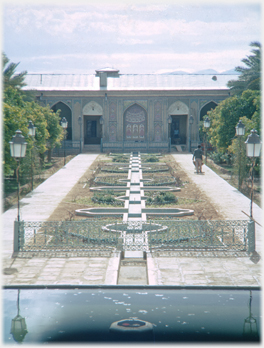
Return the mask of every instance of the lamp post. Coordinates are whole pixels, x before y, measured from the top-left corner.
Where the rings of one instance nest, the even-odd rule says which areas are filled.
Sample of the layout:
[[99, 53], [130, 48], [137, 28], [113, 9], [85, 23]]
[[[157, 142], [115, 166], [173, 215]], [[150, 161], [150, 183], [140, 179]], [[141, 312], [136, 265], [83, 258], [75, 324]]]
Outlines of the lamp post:
[[192, 115], [190, 115], [189, 122], [189, 152], [191, 152], [191, 128], [194, 121], [194, 119]]
[[239, 120], [239, 121], [235, 128], [236, 130], [236, 136], [240, 137], [239, 138], [239, 160], [238, 177], [238, 189], [240, 192], [241, 184], [241, 142], [242, 138], [245, 134], [245, 127], [241, 120]]
[[207, 130], [210, 126], [210, 120], [207, 116], [206, 119], [205, 118], [203, 125], [204, 123], [204, 128], [206, 129], [205, 144], [205, 162], [207, 165]]
[[249, 311], [249, 315], [244, 321], [243, 334], [245, 338], [251, 338], [258, 337], [257, 323], [256, 319], [252, 316], [251, 308], [252, 300], [252, 292], [250, 289]]
[[246, 146], [247, 157], [254, 159], [252, 160], [251, 177], [251, 194], [250, 213], [250, 217], [252, 220], [253, 214], [252, 215], [253, 196], [254, 175], [254, 173], [255, 159], [260, 156], [261, 147], [261, 143], [260, 138], [255, 129], [253, 129], [245, 142]]
[[19, 172], [20, 158], [26, 157], [25, 156], [26, 152], [27, 142], [24, 141], [25, 139], [20, 130], [17, 130], [15, 135], [13, 136], [11, 141], [9, 142], [10, 146], [10, 153], [13, 158], [15, 158], [18, 163], [16, 171], [17, 175], [18, 189], [18, 211], [17, 220], [20, 221], [20, 208], [19, 204], [20, 196], [20, 189], [19, 176]]
[[32, 122], [33, 121], [29, 121], [28, 130], [28, 134], [32, 137], [33, 141], [33, 145], [30, 152], [31, 162], [31, 190], [33, 191], [34, 186], [33, 171], [33, 167], [32, 152], [34, 147], [34, 143], [36, 128]]
[[82, 116], [80, 115], [78, 119], [78, 122], [80, 126], [80, 153], [82, 153], [82, 124], [83, 124], [82, 120]]
[[27, 333], [28, 333], [25, 318], [21, 317], [20, 314], [20, 308], [19, 304], [20, 290], [18, 290], [17, 307], [18, 314], [17, 315], [14, 319], [12, 319], [11, 325], [11, 329], [10, 333], [11, 333], [15, 341], [21, 343], [24, 339]]
[[[103, 152], [103, 128], [104, 120], [102, 115], [99, 120], [100, 124], [102, 128], [101, 140], [100, 145], [100, 151]], [[106, 96], [106, 101], [107, 99], [107, 94]]]
[[168, 128], [169, 144], [169, 152], [171, 152], [171, 129], [172, 117], [173, 116], [169, 115], [167, 120], [168, 122]]
[[64, 165], [66, 164], [65, 149], [65, 145], [66, 131], [68, 124], [68, 123], [65, 117], [63, 117], [61, 121], [61, 125], [64, 130]]

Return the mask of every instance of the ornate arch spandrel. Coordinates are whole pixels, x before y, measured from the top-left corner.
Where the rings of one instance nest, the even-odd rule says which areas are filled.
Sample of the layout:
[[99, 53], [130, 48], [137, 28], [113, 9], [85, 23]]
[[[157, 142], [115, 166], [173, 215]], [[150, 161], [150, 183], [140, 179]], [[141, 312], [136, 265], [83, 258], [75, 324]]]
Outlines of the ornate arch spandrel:
[[88, 103], [83, 107], [83, 115], [103, 115], [103, 109], [97, 102], [93, 101], [92, 101]]
[[171, 115], [182, 115], [187, 114], [189, 113], [189, 109], [187, 105], [184, 103], [180, 101], [177, 101], [171, 105], [168, 110], [168, 114]]

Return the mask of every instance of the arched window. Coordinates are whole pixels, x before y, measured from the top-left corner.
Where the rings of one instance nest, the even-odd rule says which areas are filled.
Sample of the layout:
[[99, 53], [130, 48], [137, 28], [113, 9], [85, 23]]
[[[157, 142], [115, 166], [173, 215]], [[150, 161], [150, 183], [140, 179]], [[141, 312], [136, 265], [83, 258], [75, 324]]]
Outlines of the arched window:
[[71, 110], [67, 105], [62, 102], [59, 102], [54, 105], [53, 105], [51, 109], [55, 112], [58, 110], [61, 110], [60, 114], [60, 118], [61, 120], [64, 116], [67, 119], [68, 123], [66, 140], [72, 140], [72, 114]]
[[131, 106], [125, 111], [124, 116], [124, 137], [125, 141], [144, 141], [146, 140], [147, 132], [147, 115], [145, 109], [141, 107], [141, 106], [137, 104], [134, 104]]

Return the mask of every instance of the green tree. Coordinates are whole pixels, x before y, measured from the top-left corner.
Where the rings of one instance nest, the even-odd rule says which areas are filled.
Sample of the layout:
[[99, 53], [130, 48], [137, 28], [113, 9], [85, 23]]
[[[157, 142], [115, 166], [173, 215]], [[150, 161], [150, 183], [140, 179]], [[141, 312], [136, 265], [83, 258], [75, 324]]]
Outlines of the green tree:
[[[4, 91], [4, 147], [4, 162], [5, 174], [10, 173], [11, 170], [15, 168], [15, 160], [10, 155], [10, 148], [9, 143], [18, 128], [21, 130], [23, 135], [28, 143], [28, 149], [32, 148], [34, 141], [34, 154], [37, 154], [40, 158], [43, 166], [44, 156], [45, 152], [48, 150], [48, 160], [51, 161], [51, 152], [54, 147], [60, 145], [63, 138], [63, 130], [60, 123], [59, 111], [55, 112], [48, 107], [43, 107], [35, 102], [24, 101], [20, 91], [11, 87], [7, 87]], [[28, 126], [30, 119], [36, 128], [36, 134], [33, 140], [28, 134]], [[23, 163], [20, 170], [23, 171]], [[27, 157], [24, 162], [28, 161]], [[27, 156], [29, 151], [27, 151]]]
[[39, 106], [40, 109], [43, 114], [45, 119], [47, 123], [48, 139], [47, 137], [46, 145], [48, 152], [48, 162], [50, 162], [51, 161], [52, 151], [55, 147], [60, 145], [62, 140], [63, 140], [63, 129], [60, 124], [60, 111], [59, 109], [56, 113], [48, 107], [43, 107]]
[[230, 89], [232, 93], [240, 95], [244, 91], [248, 89], [252, 90], [256, 90], [260, 91], [261, 87], [261, 44], [258, 42], [253, 42], [249, 45], [254, 48], [250, 51], [254, 54], [249, 56], [241, 60], [247, 67], [243, 67], [239, 66], [234, 69], [240, 73], [238, 80], [230, 80], [227, 85]]
[[246, 155], [246, 146], [245, 141], [247, 137], [246, 135], [244, 136], [239, 136], [237, 137], [232, 140], [232, 144], [228, 147], [229, 152], [233, 154], [232, 159], [233, 157], [234, 174], [238, 175], [238, 189], [240, 190], [243, 184], [243, 182], [248, 176], [248, 168], [249, 160]]
[[[4, 118], [3, 122], [4, 142], [3, 146], [4, 148], [4, 170], [5, 174], [10, 174], [16, 167], [16, 161], [11, 156], [9, 142], [17, 130], [20, 129], [27, 143], [29, 148], [33, 146], [33, 140], [28, 134], [28, 126], [30, 119], [37, 128], [34, 146], [37, 154], [45, 153], [46, 149], [46, 142], [49, 135], [47, 128], [47, 122], [43, 114], [39, 109], [38, 103], [30, 102], [25, 102], [22, 96], [18, 90], [12, 87], [7, 87], [4, 91], [4, 99], [3, 108]], [[23, 160], [21, 163], [21, 171], [23, 171]], [[25, 161], [29, 159], [26, 158]]]
[[247, 120], [253, 120], [256, 125], [256, 129], [259, 133], [260, 129], [260, 91], [245, 90], [241, 96], [236, 95], [225, 100], [220, 103], [215, 109], [208, 112], [208, 115], [211, 121], [211, 126], [209, 130], [208, 129], [209, 142], [216, 148], [218, 152], [223, 154], [227, 152], [229, 147], [232, 143], [232, 141], [235, 136], [235, 128], [239, 120], [242, 116], [246, 116]]
[[18, 74], [15, 74], [15, 71], [19, 63], [9, 63], [10, 61], [8, 57], [7, 57], [5, 53], [2, 53], [3, 74], [3, 85], [4, 89], [8, 87], [13, 87], [19, 89], [20, 89], [26, 85], [25, 81], [25, 77], [28, 71], [24, 71]]

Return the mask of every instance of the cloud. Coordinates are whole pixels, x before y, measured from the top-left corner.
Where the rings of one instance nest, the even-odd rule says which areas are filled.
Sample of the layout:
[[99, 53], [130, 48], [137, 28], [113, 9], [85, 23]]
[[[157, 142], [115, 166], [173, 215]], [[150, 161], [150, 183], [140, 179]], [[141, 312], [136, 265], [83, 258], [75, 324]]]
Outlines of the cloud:
[[[165, 43], [175, 38], [180, 42], [188, 41], [190, 45], [193, 44], [197, 46], [197, 39], [201, 42], [205, 40], [214, 43], [217, 36], [218, 42], [226, 42], [233, 41], [234, 37], [241, 36], [243, 32], [248, 35], [260, 30], [258, 22], [247, 16], [240, 21], [234, 20], [220, 22], [219, 20], [204, 21], [198, 20], [189, 21], [186, 19], [162, 19], [152, 18], [151, 11], [162, 11], [167, 7], [159, 5], [147, 6], [132, 6], [134, 11], [128, 13], [125, 12], [112, 14], [103, 10], [97, 12], [94, 8], [88, 9], [85, 6], [83, 10], [71, 8], [51, 7], [15, 8], [11, 7], [6, 10], [5, 18], [7, 18], [6, 24], [9, 29], [15, 30], [16, 33], [26, 34], [27, 32], [42, 35], [46, 33], [59, 41], [61, 38], [69, 40], [76, 40], [76, 36], [81, 33], [82, 37], [87, 34], [85, 41], [88, 42], [91, 36], [103, 39], [102, 35], [111, 35], [118, 38], [117, 43], [123, 44], [124, 43], [134, 45], [141, 42], [149, 45], [159, 40], [160, 36]], [[132, 13], [135, 11], [147, 11], [149, 15], [147, 19], [141, 19]], [[129, 41], [129, 37], [135, 39]]]
[[192, 72], [206, 68], [211, 68], [221, 72], [225, 70], [231, 69], [240, 64], [241, 57], [245, 57], [249, 52], [242, 50], [224, 50], [220, 52], [206, 52], [202, 54], [198, 52], [193, 52], [188, 54], [156, 52], [157, 53], [124, 53], [102, 54], [93, 53], [77, 54], [72, 53], [64, 55], [46, 55], [29, 58], [23, 61], [30, 66], [34, 63], [40, 64], [40, 66], [49, 65], [52, 69], [48, 72], [53, 73], [52, 67], [56, 67], [56, 72], [58, 68], [61, 72], [70, 70], [73, 73], [83, 72], [93, 74], [96, 69], [109, 66], [120, 70], [120, 73], [154, 73], [167, 71], [182, 70], [188, 72]]
[[212, 68], [216, 70], [234, 68], [250, 52], [249, 45], [251, 41], [260, 41], [260, 21], [259, 14], [254, 6], [220, 7], [182, 5], [178, 6], [167, 4], [115, 4], [111, 5], [94, 2], [92, 4], [80, 6], [18, 6], [7, 5], [4, 9], [4, 50], [12, 61], [21, 61], [20, 67], [26, 70], [33, 69], [40, 70], [42, 65], [49, 63], [54, 70], [60, 68], [59, 61], [64, 62], [63, 69], [71, 71], [77, 67], [88, 67], [89, 71], [109, 65], [119, 68], [124, 68], [124, 72], [151, 72], [163, 69], [193, 69]]

